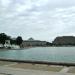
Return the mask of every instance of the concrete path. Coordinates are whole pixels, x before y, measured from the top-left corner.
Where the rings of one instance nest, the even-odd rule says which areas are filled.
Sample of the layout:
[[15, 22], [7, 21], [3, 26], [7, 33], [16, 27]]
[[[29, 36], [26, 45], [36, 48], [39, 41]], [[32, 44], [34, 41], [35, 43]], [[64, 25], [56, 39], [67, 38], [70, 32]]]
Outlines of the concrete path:
[[5, 66], [0, 66], [0, 73], [5, 73], [11, 75], [75, 75], [75, 74], [72, 74], [70, 73], [71, 74], [67, 73], [55, 72], [45, 71], [35, 70], [25, 69], [13, 68]]
[[69, 69], [69, 67], [65, 67], [59, 72], [62, 73], [67, 73]]

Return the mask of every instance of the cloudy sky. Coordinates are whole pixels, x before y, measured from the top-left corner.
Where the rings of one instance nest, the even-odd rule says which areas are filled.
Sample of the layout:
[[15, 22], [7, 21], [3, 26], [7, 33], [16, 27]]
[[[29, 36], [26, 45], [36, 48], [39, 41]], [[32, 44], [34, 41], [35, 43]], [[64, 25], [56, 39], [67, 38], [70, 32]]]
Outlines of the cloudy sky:
[[13, 37], [19, 36], [18, 35], [23, 37], [23, 39], [28, 39], [29, 37], [33, 37], [34, 39], [41, 40], [51, 41], [57, 36], [71, 35], [71, 36], [73, 35], [74, 37], [75, 33], [75, 0], [0, 0], [0, 33], [4, 32], [5, 33]]

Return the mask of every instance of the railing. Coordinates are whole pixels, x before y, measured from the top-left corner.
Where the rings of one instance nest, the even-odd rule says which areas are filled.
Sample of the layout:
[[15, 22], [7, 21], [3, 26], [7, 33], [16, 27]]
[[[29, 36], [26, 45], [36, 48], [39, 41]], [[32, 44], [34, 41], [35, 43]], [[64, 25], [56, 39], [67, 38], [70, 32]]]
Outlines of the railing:
[[52, 65], [54, 65], [65, 66], [69, 66], [67, 67], [71, 66], [75, 66], [75, 63], [71, 63], [61, 62], [54, 62], [44, 61], [40, 61], [28, 60], [22, 60], [10, 59], [6, 59], [0, 58], [0, 61], [5, 61], [12, 62], [25, 63], [37, 64], [41, 64]]

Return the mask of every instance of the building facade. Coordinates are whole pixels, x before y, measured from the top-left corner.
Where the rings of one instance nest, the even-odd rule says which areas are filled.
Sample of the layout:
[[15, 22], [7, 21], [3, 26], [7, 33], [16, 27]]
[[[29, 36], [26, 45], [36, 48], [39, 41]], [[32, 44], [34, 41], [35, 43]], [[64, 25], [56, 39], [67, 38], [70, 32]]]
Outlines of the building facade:
[[46, 46], [47, 41], [46, 43], [46, 41], [35, 40], [31, 38], [30, 39], [23, 41], [21, 45], [22, 47], [33, 46]]
[[62, 36], [60, 37], [56, 37], [54, 41], [53, 40], [53, 44], [58, 45], [75, 45], [75, 37], [73, 36]]

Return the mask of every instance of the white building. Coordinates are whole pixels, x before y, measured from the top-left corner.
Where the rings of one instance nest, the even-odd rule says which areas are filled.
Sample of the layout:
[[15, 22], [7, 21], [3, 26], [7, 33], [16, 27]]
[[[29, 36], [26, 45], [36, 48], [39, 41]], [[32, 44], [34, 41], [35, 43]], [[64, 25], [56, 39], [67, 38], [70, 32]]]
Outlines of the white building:
[[6, 40], [4, 46], [6, 48], [11, 48], [10, 40]]
[[0, 44], [0, 48], [3, 48], [4, 47], [3, 44]]
[[20, 49], [20, 46], [12, 44], [11, 47], [11, 49]]
[[33, 38], [29, 38], [28, 40], [23, 41], [21, 45], [22, 47], [33, 46], [46, 46], [47, 41], [46, 43], [46, 41], [34, 40]]

